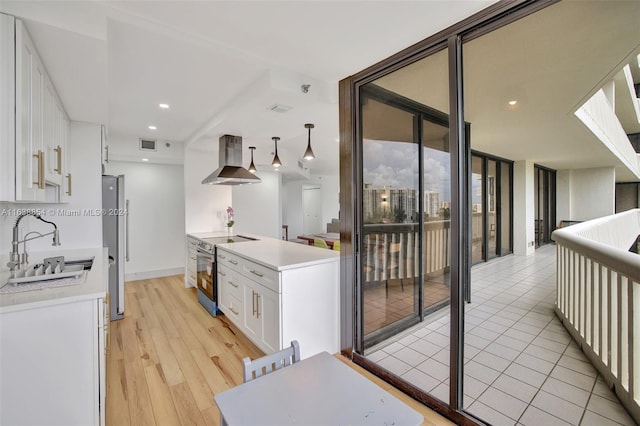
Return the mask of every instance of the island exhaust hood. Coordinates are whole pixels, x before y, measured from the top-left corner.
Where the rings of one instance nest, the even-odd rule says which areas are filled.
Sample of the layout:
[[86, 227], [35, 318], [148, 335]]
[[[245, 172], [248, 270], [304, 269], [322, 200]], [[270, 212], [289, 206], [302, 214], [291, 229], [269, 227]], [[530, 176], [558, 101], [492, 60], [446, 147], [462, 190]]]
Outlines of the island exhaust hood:
[[261, 180], [242, 166], [242, 136], [224, 135], [219, 138], [219, 168], [217, 169], [202, 181], [203, 184], [211, 184], [238, 185], [252, 183], [259, 183]]

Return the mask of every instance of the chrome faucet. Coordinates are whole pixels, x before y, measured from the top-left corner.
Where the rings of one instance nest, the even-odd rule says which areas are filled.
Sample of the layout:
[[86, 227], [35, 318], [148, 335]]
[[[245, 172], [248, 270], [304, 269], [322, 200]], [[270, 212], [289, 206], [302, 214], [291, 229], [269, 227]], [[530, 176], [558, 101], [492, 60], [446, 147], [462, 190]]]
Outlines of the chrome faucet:
[[[16, 271], [20, 269], [21, 265], [28, 264], [28, 255], [26, 249], [26, 242], [53, 234], [53, 246], [60, 246], [59, 236], [59, 232], [56, 224], [50, 221], [43, 219], [39, 214], [33, 213], [25, 213], [18, 217], [13, 227], [12, 251], [10, 253], [10, 260], [7, 264], [11, 271]], [[30, 232], [26, 234], [23, 240], [19, 240], [19, 223], [24, 217], [29, 215], [33, 216], [43, 222], [53, 225], [54, 230], [45, 234], [35, 231]], [[24, 242], [24, 251], [21, 256], [19, 252], [19, 244]], [[28, 238], [32, 234], [37, 234], [35, 236]]]

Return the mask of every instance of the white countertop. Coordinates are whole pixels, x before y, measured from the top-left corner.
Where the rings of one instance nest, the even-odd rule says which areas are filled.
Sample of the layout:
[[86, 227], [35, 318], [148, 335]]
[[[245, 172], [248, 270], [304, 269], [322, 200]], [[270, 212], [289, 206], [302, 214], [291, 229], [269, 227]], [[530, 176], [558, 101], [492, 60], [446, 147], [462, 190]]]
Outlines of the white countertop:
[[[87, 271], [84, 283], [62, 287], [46, 288], [15, 293], [0, 294], [0, 313], [10, 312], [84, 300], [100, 298], [106, 296], [107, 253], [106, 248], [88, 248], [86, 249], [77, 249], [65, 251], [57, 250], [53, 252], [36, 252], [30, 253], [30, 259], [36, 262], [40, 261], [49, 256], [63, 256], [67, 259], [85, 259], [93, 256], [94, 260], [91, 270]], [[5, 283], [10, 276], [8, 271], [1, 271], [0, 276], [0, 285]]]
[[187, 233], [187, 237], [192, 237], [198, 239], [202, 239], [220, 237], [226, 237], [227, 233], [224, 231], [214, 231], [212, 232], [199, 232]]
[[339, 262], [340, 256], [340, 252], [322, 248], [265, 237], [249, 235], [260, 239], [256, 241], [249, 241], [233, 243], [217, 244], [218, 247], [254, 261], [268, 268], [280, 271], [284, 270], [297, 268], [332, 262]]

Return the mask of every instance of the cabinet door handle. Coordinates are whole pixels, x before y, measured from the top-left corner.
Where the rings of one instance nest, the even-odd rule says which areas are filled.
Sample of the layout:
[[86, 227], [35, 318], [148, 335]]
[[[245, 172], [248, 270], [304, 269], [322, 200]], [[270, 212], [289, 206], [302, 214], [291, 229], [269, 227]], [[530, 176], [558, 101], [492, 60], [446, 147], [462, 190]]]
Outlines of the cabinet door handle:
[[250, 272], [258, 276], [259, 277], [263, 277], [264, 274], [256, 271], [254, 270], [250, 270]]
[[255, 291], [252, 291], [252, 315], [255, 315], [256, 311], [256, 295]]
[[105, 163], [109, 163], [109, 147], [107, 144], [105, 147]]
[[221, 259], [226, 259], [226, 257], [224, 255], [220, 254], [218, 254], [218, 257]]
[[260, 312], [260, 294], [256, 293], [257, 298], [256, 296], [257, 301], [256, 306], [257, 306], [256, 310], [257, 318], [260, 318], [261, 313]]
[[229, 309], [231, 310], [233, 314], [237, 315], [240, 314], [231, 307]]
[[68, 184], [68, 188], [67, 192], [66, 192], [68, 196], [71, 196], [72, 194], [72, 176], [70, 172], [68, 175], [67, 173]]
[[53, 169], [56, 172], [60, 175], [62, 174], [62, 148], [59, 144], [54, 150], [57, 154], [57, 167]]
[[33, 154], [33, 158], [37, 158], [38, 163], [37, 168], [37, 181], [32, 183], [40, 189], [45, 189], [44, 176], [44, 153], [42, 150], [38, 150], [37, 154]]
[[196, 258], [194, 257], [190, 257], [191, 260], [196, 261]]
[[221, 271], [218, 271], [219, 274], [224, 277], [225, 275], [226, 277], [226, 273]]
[[229, 281], [229, 284], [233, 286], [234, 288], [238, 288], [240, 286], [236, 284], [235, 284], [231, 281]]
[[125, 259], [128, 263], [130, 261], [129, 250], [129, 222], [130, 200], [127, 199], [125, 202], [125, 212], [126, 210], [125, 217]]
[[229, 260], [228, 261], [228, 262], [234, 265], [236, 265], [239, 263], [236, 261], [231, 259]]

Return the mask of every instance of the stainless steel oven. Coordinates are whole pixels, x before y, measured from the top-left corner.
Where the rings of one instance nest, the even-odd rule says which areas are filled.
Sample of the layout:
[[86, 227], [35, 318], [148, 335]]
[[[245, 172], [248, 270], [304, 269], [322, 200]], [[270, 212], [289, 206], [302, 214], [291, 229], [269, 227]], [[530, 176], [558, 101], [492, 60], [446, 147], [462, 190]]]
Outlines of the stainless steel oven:
[[236, 235], [229, 237], [225, 237], [203, 238], [198, 241], [197, 252], [197, 285], [198, 301], [212, 316], [216, 316], [218, 312], [217, 305], [218, 294], [217, 283], [216, 244], [227, 243], [233, 243], [257, 240], [253, 238]]

